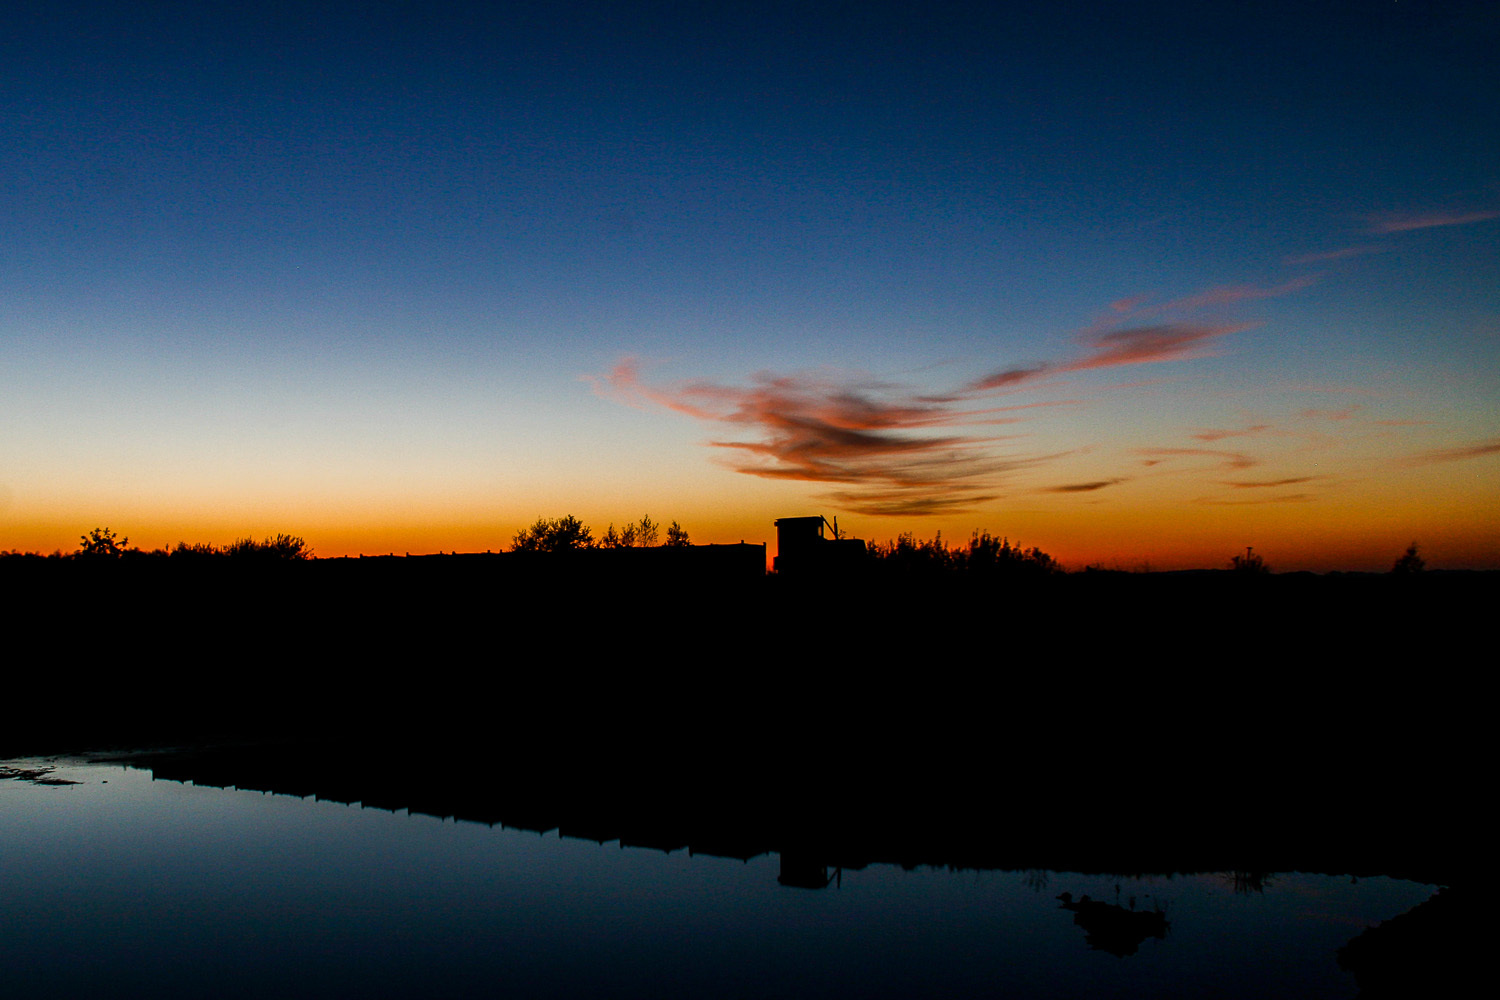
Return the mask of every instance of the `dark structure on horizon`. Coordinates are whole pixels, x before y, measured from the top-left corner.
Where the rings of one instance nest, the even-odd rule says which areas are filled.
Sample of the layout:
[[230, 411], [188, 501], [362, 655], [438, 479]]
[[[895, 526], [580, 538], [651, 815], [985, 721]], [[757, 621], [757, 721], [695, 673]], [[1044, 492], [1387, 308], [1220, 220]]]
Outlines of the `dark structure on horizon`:
[[775, 520], [778, 551], [773, 567], [778, 574], [791, 577], [823, 576], [857, 571], [867, 561], [868, 549], [864, 540], [840, 536], [836, 518], [832, 524], [824, 516], [785, 517]]

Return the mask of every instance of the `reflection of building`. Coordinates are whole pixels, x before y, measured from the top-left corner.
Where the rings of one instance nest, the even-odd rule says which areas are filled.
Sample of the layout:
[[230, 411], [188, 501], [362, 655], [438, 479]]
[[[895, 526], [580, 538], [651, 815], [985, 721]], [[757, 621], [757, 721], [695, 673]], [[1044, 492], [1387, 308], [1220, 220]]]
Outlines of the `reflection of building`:
[[862, 564], [868, 553], [864, 540], [840, 537], [836, 524], [831, 525], [823, 516], [781, 518], [776, 520], [778, 552], [774, 562], [775, 571], [786, 576], [820, 575], [855, 570]]

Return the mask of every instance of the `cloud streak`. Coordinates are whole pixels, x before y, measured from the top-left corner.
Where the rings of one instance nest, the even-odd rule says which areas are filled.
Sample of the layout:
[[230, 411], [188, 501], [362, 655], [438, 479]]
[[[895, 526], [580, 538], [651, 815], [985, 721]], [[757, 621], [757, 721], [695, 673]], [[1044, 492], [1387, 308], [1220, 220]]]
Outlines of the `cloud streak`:
[[1285, 258], [1284, 263], [1294, 266], [1302, 266], [1323, 263], [1329, 263], [1379, 253], [1386, 252], [1389, 248], [1385, 246], [1362, 244], [1323, 252], [1307, 254]]
[[1494, 438], [1455, 448], [1429, 450], [1409, 457], [1401, 464], [1410, 465], [1419, 465], [1466, 460], [1500, 454], [1500, 438]]
[[1250, 481], [1230, 481], [1222, 484], [1237, 489], [1250, 489], [1273, 488], [1304, 483], [1312, 481], [1319, 477], [1309, 476], [1302, 476], [1272, 480]]
[[1438, 227], [1474, 224], [1500, 218], [1500, 209], [1486, 211], [1460, 212], [1393, 213], [1369, 217], [1369, 231], [1373, 234], [1386, 234]]
[[1104, 333], [1093, 337], [1084, 355], [1068, 361], [1010, 368], [994, 372], [970, 383], [964, 391], [971, 395], [1016, 388], [1048, 376], [1123, 366], [1190, 360], [1214, 355], [1213, 345], [1221, 337], [1253, 328], [1254, 324], [1203, 325], [1179, 323], [1137, 327]]
[[1226, 468], [1239, 469], [1250, 468], [1257, 464], [1257, 460], [1240, 452], [1201, 448], [1145, 448], [1136, 450], [1136, 454], [1142, 456], [1143, 465], [1152, 466], [1180, 458], [1197, 458], [1204, 457], [1218, 459]]
[[1225, 429], [1217, 428], [1207, 429], [1191, 434], [1192, 438], [1207, 443], [1212, 443], [1226, 438], [1257, 435], [1272, 430], [1271, 425], [1263, 424], [1258, 424], [1239, 429]]
[[933, 433], [935, 429], [1015, 423], [1020, 417], [1003, 415], [1024, 407], [963, 408], [914, 396], [880, 383], [852, 383], [824, 375], [756, 375], [746, 387], [699, 381], [663, 388], [644, 383], [634, 359], [624, 359], [607, 375], [593, 381], [600, 394], [634, 405], [653, 404], [725, 427], [744, 429], [752, 439], [713, 438], [708, 444], [732, 456], [725, 462], [737, 472], [768, 479], [829, 484], [843, 487], [827, 495], [842, 507], [867, 514], [922, 515], [964, 510], [998, 497], [998, 483], [1010, 473], [1056, 456], [998, 457], [992, 450], [1004, 437], [966, 433]]
[[[1224, 338], [1257, 325], [1243, 322], [1192, 322], [1179, 315], [1284, 295], [1309, 285], [1312, 279], [1299, 279], [1276, 286], [1222, 286], [1152, 307], [1143, 295], [1119, 300], [1109, 306], [1114, 318], [1081, 332], [1074, 356], [999, 369], [944, 393], [917, 394], [891, 384], [856, 380], [828, 373], [753, 376], [745, 386], [698, 380], [658, 386], [642, 379], [636, 358], [622, 358], [607, 375], [589, 377], [597, 394], [631, 406], [666, 409], [735, 433], [716, 434], [708, 442], [736, 472], [767, 479], [825, 484], [834, 488], [823, 496], [845, 510], [878, 515], [926, 515], [967, 510], [1002, 496], [1004, 481], [1018, 472], [1055, 460], [1060, 454], [999, 453], [1001, 443], [1015, 438], [978, 430], [1023, 421], [1030, 409], [1077, 404], [1078, 400], [1052, 400], [1009, 406], [984, 406], [985, 398], [1039, 385], [1057, 376], [1113, 368], [1184, 361], [1217, 355]], [[1195, 449], [1145, 451], [1148, 465], [1183, 455], [1214, 456], [1230, 468], [1245, 468], [1255, 463], [1240, 453]], [[1059, 485], [1043, 492], [1072, 493], [1093, 492], [1124, 481], [1118, 478]], [[1158, 317], [1162, 322], [1140, 323], [1143, 317]]]
[[1080, 483], [1068, 484], [1047, 488], [1042, 492], [1055, 493], [1077, 493], [1094, 492], [1127, 481], [1121, 477], [1111, 479]]

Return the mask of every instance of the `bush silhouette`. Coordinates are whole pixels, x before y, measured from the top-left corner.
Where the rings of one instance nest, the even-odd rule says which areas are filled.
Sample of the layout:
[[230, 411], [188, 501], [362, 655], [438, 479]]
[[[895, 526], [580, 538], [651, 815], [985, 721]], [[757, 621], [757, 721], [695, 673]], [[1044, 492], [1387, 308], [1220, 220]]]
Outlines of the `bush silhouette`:
[[975, 531], [963, 556], [964, 568], [971, 573], [1022, 572], [1037, 575], [1048, 575], [1062, 572], [1061, 568], [1054, 558], [1035, 547], [1023, 550], [1018, 546], [1012, 546], [1008, 537], [997, 539], [988, 532]]
[[902, 574], [964, 574], [982, 577], [1023, 575], [1042, 576], [1060, 573], [1062, 568], [1053, 557], [1038, 548], [1023, 549], [1011, 543], [1007, 537], [997, 538], [988, 532], [975, 530], [966, 546], [949, 548], [939, 531], [932, 540], [918, 540], [912, 532], [903, 533], [894, 541], [873, 544], [868, 548], [877, 563]]
[[248, 537], [237, 540], [224, 550], [224, 554], [230, 557], [244, 559], [248, 558], [266, 561], [297, 561], [310, 559], [312, 553], [302, 538], [283, 533], [268, 537], [258, 542]]
[[225, 550], [221, 547], [208, 543], [188, 543], [180, 541], [169, 553], [169, 557], [173, 559], [196, 559], [219, 558], [225, 555]]

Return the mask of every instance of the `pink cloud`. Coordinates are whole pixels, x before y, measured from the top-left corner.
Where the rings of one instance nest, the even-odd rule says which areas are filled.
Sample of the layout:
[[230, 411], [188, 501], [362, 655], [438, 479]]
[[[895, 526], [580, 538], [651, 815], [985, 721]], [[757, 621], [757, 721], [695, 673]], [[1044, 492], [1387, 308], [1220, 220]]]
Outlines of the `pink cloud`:
[[[1315, 284], [1315, 277], [1304, 276], [1273, 286], [1239, 285], [1219, 286], [1161, 304], [1146, 306], [1150, 296], [1142, 294], [1120, 299], [1110, 303], [1110, 313], [1081, 333], [1085, 353], [1069, 360], [1014, 366], [985, 375], [966, 386], [963, 392], [971, 394], [992, 392], [1030, 385], [1045, 377], [1075, 372], [1121, 366], [1187, 360], [1214, 355], [1213, 342], [1225, 336], [1256, 327], [1256, 323], [1193, 322], [1182, 317], [1243, 302], [1270, 299], [1294, 293]], [[1172, 321], [1119, 329], [1120, 322], [1164, 315], [1178, 317]]]
[[1260, 434], [1271, 429], [1271, 425], [1259, 424], [1236, 430], [1224, 429], [1210, 429], [1198, 432], [1191, 435], [1194, 439], [1210, 443], [1230, 437], [1249, 436]]
[[985, 392], [1014, 387], [1033, 381], [1056, 370], [1051, 364], [1039, 364], [1027, 367], [1015, 367], [990, 374], [973, 382], [967, 387], [967, 391], [973, 393]]
[[1391, 213], [1369, 217], [1370, 233], [1385, 234], [1437, 227], [1472, 224], [1500, 218], [1500, 209], [1486, 211], [1461, 212]]
[[1310, 419], [1323, 419], [1335, 421], [1341, 421], [1349, 419], [1362, 408], [1358, 403], [1338, 410], [1320, 409], [1306, 409], [1301, 412], [1302, 417]]
[[1260, 287], [1252, 285], [1219, 286], [1194, 295], [1171, 301], [1160, 307], [1160, 311], [1193, 312], [1207, 308], [1214, 308], [1246, 301], [1255, 301], [1281, 297], [1304, 289], [1316, 283], [1315, 277], [1303, 276], [1272, 287]]
[[1365, 387], [1337, 385], [1331, 384], [1304, 384], [1293, 385], [1295, 391], [1341, 395], [1358, 395], [1375, 397], [1384, 396], [1383, 392]]
[[1208, 310], [1218, 310], [1243, 302], [1270, 299], [1292, 294], [1316, 283], [1317, 276], [1303, 276], [1269, 287], [1246, 284], [1218, 286], [1165, 302], [1148, 305], [1150, 296], [1138, 295], [1117, 300], [1110, 304], [1110, 311], [1084, 330], [1082, 335], [1086, 342], [1095, 339], [1127, 320], [1137, 322], [1157, 317], [1170, 321], [1170, 325], [1189, 324], [1193, 316]]
[[1378, 253], [1384, 252], [1389, 248], [1375, 245], [1359, 245], [1335, 250], [1285, 258], [1284, 263], [1295, 266], [1333, 262]]
[[1207, 349], [1212, 342], [1226, 335], [1252, 328], [1253, 324], [1207, 326], [1182, 324], [1169, 324], [1116, 331], [1099, 337], [1092, 346], [1092, 354], [1058, 367], [1057, 371], [1076, 371], [1119, 366], [1185, 360], [1209, 356], [1213, 353]]
[[1417, 465], [1463, 460], [1500, 454], [1500, 438], [1493, 438], [1488, 440], [1453, 448], [1431, 450], [1410, 457], [1402, 464]]
[[1227, 335], [1253, 328], [1254, 324], [1204, 325], [1185, 324], [1168, 324], [1119, 330], [1094, 336], [1081, 357], [1066, 361], [1011, 368], [987, 375], [969, 384], [964, 391], [971, 394], [1014, 388], [1053, 375], [1122, 366], [1188, 360], [1213, 356], [1212, 343]]

